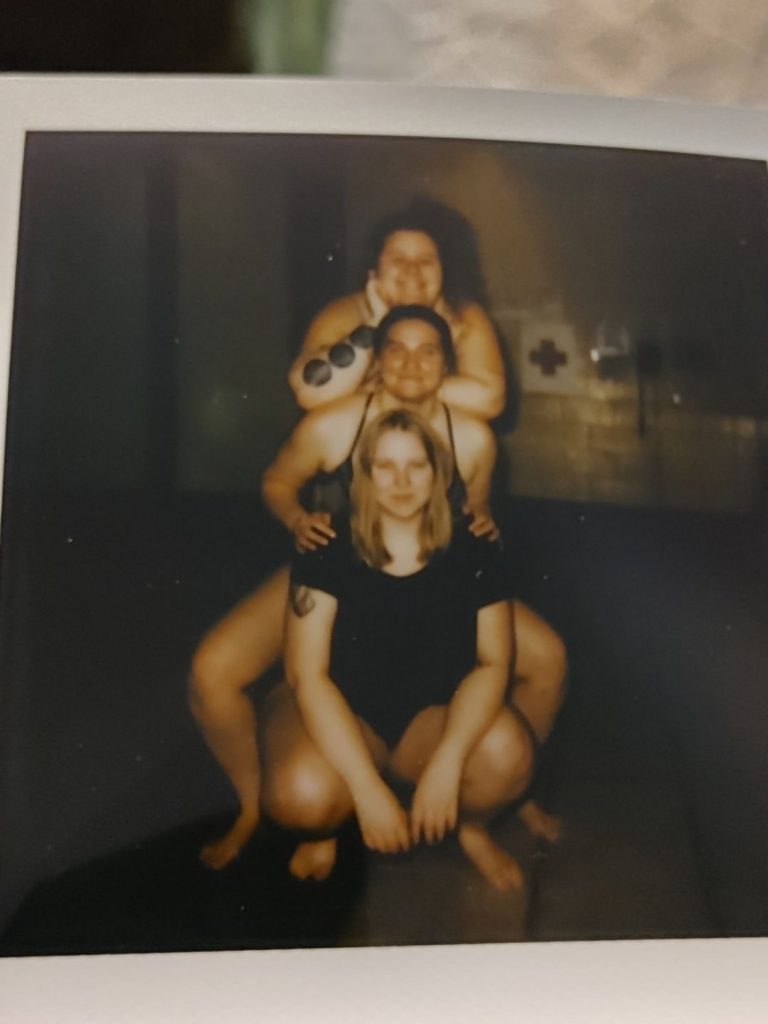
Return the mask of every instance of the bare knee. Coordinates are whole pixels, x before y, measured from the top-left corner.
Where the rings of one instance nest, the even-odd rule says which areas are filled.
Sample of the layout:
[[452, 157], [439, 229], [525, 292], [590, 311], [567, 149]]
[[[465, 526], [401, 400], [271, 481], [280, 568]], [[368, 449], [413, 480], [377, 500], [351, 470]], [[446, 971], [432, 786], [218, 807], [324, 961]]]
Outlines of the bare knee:
[[533, 768], [533, 743], [528, 732], [513, 714], [504, 714], [499, 716], [494, 724], [481, 740], [475, 752], [478, 756], [487, 775], [500, 779], [527, 780]]
[[465, 773], [464, 797], [466, 802], [479, 808], [490, 808], [513, 800], [527, 788], [532, 776], [534, 759], [533, 742], [528, 732], [510, 711], [499, 715], [495, 722], [480, 741], [467, 762]]
[[300, 761], [281, 766], [265, 784], [262, 796], [263, 810], [273, 821], [286, 828], [312, 832], [326, 831], [337, 827], [351, 811], [351, 800], [342, 781], [329, 769], [317, 771], [317, 766]]

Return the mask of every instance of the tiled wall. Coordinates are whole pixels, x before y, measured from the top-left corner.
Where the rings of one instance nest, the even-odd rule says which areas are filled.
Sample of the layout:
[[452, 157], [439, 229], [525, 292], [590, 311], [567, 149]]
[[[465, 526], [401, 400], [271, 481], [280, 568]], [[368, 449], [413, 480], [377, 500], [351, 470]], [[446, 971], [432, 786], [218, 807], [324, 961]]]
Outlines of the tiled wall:
[[509, 486], [514, 495], [696, 510], [746, 512], [754, 508], [759, 486], [761, 436], [768, 437], [767, 426], [754, 418], [706, 413], [689, 407], [660, 381], [649, 385], [644, 435], [639, 433], [637, 385], [632, 375], [623, 380], [600, 380], [588, 354], [588, 344], [574, 338], [578, 367], [568, 390], [554, 393], [530, 389], [530, 371], [523, 361], [530, 350], [525, 341], [526, 331], [507, 323], [505, 332], [522, 387], [517, 427], [501, 441], [509, 468]]

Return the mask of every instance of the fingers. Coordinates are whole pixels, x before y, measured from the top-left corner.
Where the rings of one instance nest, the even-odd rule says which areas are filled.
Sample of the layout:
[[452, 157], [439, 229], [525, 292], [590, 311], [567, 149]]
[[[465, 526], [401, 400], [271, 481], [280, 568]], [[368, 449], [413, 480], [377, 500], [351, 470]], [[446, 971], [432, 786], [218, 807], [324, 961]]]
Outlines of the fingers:
[[307, 525], [308, 529], [314, 536], [322, 538], [332, 539], [336, 537], [336, 533], [330, 524], [330, 517], [325, 513], [319, 513], [312, 516]]
[[317, 513], [302, 518], [294, 528], [295, 545], [299, 551], [313, 551], [319, 546], [327, 546], [330, 540], [336, 537], [336, 533], [330, 525], [330, 516], [326, 513]]
[[407, 851], [411, 845], [406, 821], [404, 815], [402, 820], [391, 828], [369, 829], [363, 831], [363, 841], [368, 848], [382, 853], [395, 853]]
[[393, 853], [408, 850], [410, 843], [407, 815], [393, 794], [385, 789], [368, 807], [365, 813], [358, 812], [358, 819], [364, 843], [368, 848], [384, 853]]
[[419, 803], [415, 803], [411, 813], [411, 840], [414, 845], [419, 842], [422, 834], [425, 841], [430, 845], [443, 839], [445, 835], [456, 827], [458, 814], [457, 806], [449, 806], [435, 809], [431, 811], [427, 808], [422, 808]]
[[410, 838], [408, 828], [408, 822], [405, 813], [403, 813], [398, 824], [396, 835], [397, 843], [397, 849], [404, 852], [408, 850], [410, 845]]
[[415, 801], [411, 810], [410, 835], [412, 843], [416, 845], [420, 840], [423, 825], [421, 809]]
[[496, 524], [490, 517], [482, 516], [478, 516], [473, 519], [469, 525], [469, 530], [475, 538], [485, 537], [491, 541], [497, 540], [500, 536], [500, 532]]

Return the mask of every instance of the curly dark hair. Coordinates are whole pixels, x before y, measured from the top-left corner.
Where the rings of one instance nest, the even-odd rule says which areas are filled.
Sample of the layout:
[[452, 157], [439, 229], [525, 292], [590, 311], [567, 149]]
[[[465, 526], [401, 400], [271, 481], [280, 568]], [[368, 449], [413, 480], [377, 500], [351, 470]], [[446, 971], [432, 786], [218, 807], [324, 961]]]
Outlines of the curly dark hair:
[[457, 310], [472, 301], [487, 306], [485, 286], [481, 269], [475, 232], [465, 217], [452, 208], [427, 197], [417, 196], [407, 206], [384, 217], [375, 226], [370, 235], [366, 255], [366, 269], [375, 268], [386, 239], [396, 231], [419, 231], [429, 236], [436, 246], [443, 271], [443, 294], [448, 304]]

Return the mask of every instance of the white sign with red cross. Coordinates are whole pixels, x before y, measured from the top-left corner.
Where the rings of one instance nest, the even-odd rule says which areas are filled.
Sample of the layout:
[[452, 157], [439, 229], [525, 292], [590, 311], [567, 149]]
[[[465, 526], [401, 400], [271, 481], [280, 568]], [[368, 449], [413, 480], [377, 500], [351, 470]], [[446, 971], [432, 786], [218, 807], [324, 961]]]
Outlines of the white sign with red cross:
[[522, 391], [544, 393], [571, 394], [582, 390], [589, 371], [588, 363], [579, 350], [573, 326], [563, 320], [539, 320], [532, 318], [521, 323], [520, 368], [520, 383]]

